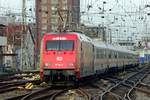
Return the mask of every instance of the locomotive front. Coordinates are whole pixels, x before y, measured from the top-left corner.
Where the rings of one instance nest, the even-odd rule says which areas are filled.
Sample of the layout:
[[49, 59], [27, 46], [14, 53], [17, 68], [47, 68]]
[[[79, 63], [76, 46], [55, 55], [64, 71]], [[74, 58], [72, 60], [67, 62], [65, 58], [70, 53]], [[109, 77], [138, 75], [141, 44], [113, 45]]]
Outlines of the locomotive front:
[[41, 51], [40, 68], [40, 75], [42, 80], [47, 81], [53, 82], [60, 81], [69, 81], [76, 80], [75, 69], [76, 71], [76, 42], [77, 36], [72, 34], [46, 34], [48, 35], [44, 35], [42, 40]]

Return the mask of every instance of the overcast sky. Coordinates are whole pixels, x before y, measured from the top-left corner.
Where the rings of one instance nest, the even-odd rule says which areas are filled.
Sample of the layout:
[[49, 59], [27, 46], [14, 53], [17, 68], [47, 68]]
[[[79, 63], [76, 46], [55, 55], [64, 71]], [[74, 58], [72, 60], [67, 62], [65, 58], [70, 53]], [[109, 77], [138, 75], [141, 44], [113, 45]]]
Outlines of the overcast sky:
[[[22, 10], [22, 0], [0, 0], [0, 14], [5, 14], [10, 12], [13, 13], [18, 13], [18, 16], [20, 14], [21, 15]], [[26, 0], [26, 14], [28, 17], [27, 18], [27, 22], [35, 22], [35, 4], [34, 0]], [[17, 20], [21, 20], [22, 19], [17, 18]], [[22, 17], [20, 15], [20, 18]], [[30, 9], [32, 10], [29, 10]]]
[[[150, 0], [105, 0], [107, 3], [103, 4], [103, 0], [81, 0], [81, 12], [85, 12], [80, 14], [82, 15], [81, 20], [82, 18], [81, 22], [90, 25], [103, 25], [111, 29], [111, 32], [115, 33], [113, 34], [118, 34], [122, 36], [120, 37], [132, 37], [133, 35], [133, 33], [138, 33], [142, 34], [150, 30], [150, 23], [149, 25], [150, 20], [150, 16], [147, 16], [147, 13], [150, 13], [150, 8], [145, 8], [145, 5], [150, 5]], [[104, 14], [102, 14], [102, 11], [104, 7]], [[87, 6], [90, 5], [90, 8]], [[116, 31], [117, 30], [119, 31]], [[121, 33], [123, 34], [120, 34]]]
[[10, 9], [15, 11], [16, 10], [17, 11], [21, 11], [22, 3], [21, 1], [23, 0], [0, 0], [0, 7], [5, 7], [6, 9]]
[[[95, 24], [97, 25], [103, 23], [101, 22], [106, 23], [106, 21], [113, 21], [114, 19], [114, 17], [121, 17], [116, 14], [121, 14], [125, 15], [125, 12], [135, 12], [140, 9], [138, 8], [141, 7], [145, 7], [143, 6], [150, 3], [150, 1], [148, 0], [105, 0], [106, 1], [106, 5], [105, 3], [103, 7], [103, 2], [104, 0], [80, 0], [81, 4], [81, 12], [86, 12], [85, 14], [81, 14], [82, 16], [82, 22], [89, 24]], [[0, 0], [0, 7], [5, 7], [7, 12], [8, 10], [9, 9], [13, 11], [21, 12], [22, 2], [22, 0]], [[34, 4], [33, 0], [26, 0], [28, 7], [29, 9], [29, 7], [33, 8]], [[94, 14], [97, 13], [101, 13], [104, 6], [105, 14]], [[101, 19], [101, 16], [107, 16], [103, 19]], [[88, 9], [87, 5], [91, 5], [92, 6]], [[32, 3], [27, 3], [30, 1], [32, 1]], [[139, 14], [139, 16], [142, 16], [142, 14]], [[132, 14], [131, 16], [133, 17], [134, 15]], [[110, 14], [110, 13], [114, 13], [115, 14]], [[111, 10], [111, 11], [108, 10], [112, 9]], [[136, 17], [138, 16], [137, 14]], [[123, 20], [123, 15], [122, 18]], [[127, 16], [126, 18], [128, 19]]]
[[[115, 30], [119, 30], [119, 32], [123, 32], [126, 31], [126, 33], [130, 34], [138, 32], [139, 33], [147, 32], [146, 31], [146, 25], [149, 32], [150, 28], [150, 16], [146, 16], [148, 15], [145, 13], [150, 13], [150, 8], [145, 8], [145, 5], [150, 5], [150, 0], [105, 0], [106, 2], [107, 3], [103, 4], [104, 0], [80, 0], [81, 4], [80, 6], [81, 8], [81, 12], [84, 12], [82, 13], [81, 14], [81, 22], [86, 24], [89, 25], [94, 25], [96, 26], [100, 24], [101, 25], [103, 25], [109, 28], [111, 28], [112, 31], [115, 32]], [[21, 1], [23, 0], [0, 0], [0, 15], [3, 11], [7, 12], [9, 8], [11, 11], [20, 12], [21, 12], [22, 3]], [[34, 0], [26, 0], [28, 8], [34, 8], [35, 3], [34, 5]], [[104, 7], [104, 14], [102, 14], [102, 11]], [[34, 11], [36, 9], [33, 9], [33, 10]], [[7, 9], [4, 9], [5, 8]], [[98, 14], [99, 13], [101, 14]], [[102, 18], [103, 17], [105, 18]]]

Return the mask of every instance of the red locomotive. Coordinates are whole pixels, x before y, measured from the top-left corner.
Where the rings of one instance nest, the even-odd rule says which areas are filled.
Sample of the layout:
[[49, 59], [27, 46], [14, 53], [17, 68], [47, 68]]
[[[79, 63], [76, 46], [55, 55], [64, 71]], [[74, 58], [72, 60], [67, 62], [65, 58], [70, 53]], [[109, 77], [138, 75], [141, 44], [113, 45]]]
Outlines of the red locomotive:
[[122, 68], [126, 66], [134, 66], [138, 64], [137, 60], [137, 56], [135, 53], [128, 50], [120, 49], [122, 48], [112, 46], [105, 43], [94, 41], [88, 37], [82, 34], [74, 32], [69, 32], [71, 33], [53, 33], [45, 34], [43, 37], [41, 45], [40, 62], [40, 75], [42, 80], [54, 82], [57, 81], [77, 81], [83, 78], [101, 73], [105, 72], [109, 69], [118, 69]]

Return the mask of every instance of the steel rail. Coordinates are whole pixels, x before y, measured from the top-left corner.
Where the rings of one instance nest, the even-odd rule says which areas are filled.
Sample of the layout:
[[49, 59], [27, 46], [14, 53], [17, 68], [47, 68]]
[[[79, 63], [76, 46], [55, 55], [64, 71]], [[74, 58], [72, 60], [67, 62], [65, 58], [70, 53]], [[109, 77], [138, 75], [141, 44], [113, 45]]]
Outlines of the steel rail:
[[29, 95], [29, 93], [25, 93], [27, 94], [24, 94], [17, 96], [5, 98], [5, 100], [20, 100], [27, 95]]
[[27, 80], [23, 80], [25, 81], [19, 81], [15, 83], [9, 84], [4, 85], [0, 86], [0, 93], [2, 93], [10, 91], [17, 89], [18, 86], [24, 86], [25, 84], [29, 82], [36, 83], [40, 83], [40, 81], [38, 80], [31, 80], [33, 81], [29, 80], [31, 81]]
[[76, 90], [81, 93], [86, 99], [87, 100], [91, 100], [92, 99], [91, 95], [84, 90], [85, 89], [80, 88]]
[[130, 96], [131, 92], [135, 89], [133, 88], [137, 88], [136, 87], [140, 82], [141, 84], [141, 82], [150, 72], [150, 68], [149, 71], [145, 73], [141, 79], [130, 89], [126, 96], [127, 99], [130, 100], [131, 100]]
[[69, 89], [65, 89], [63, 90], [55, 91], [52, 95], [49, 100], [53, 100], [59, 95], [67, 91]]
[[[100, 100], [103, 100], [103, 97], [105, 94], [110, 93], [112, 89], [112, 90], [118, 86], [120, 85], [126, 85], [127, 86], [127, 85], [126, 85], [127, 83], [126, 82], [129, 82], [129, 79], [133, 78], [134, 76], [138, 75], [139, 73], [142, 73], [142, 71], [144, 71], [144, 69], [141, 69], [140, 71], [137, 72], [137, 73], [135, 73], [133, 75], [130, 75], [130, 76], [119, 82], [110, 88], [108, 89], [100, 95]], [[119, 95], [118, 96], [120, 98], [121, 98]], [[132, 82], [133, 83], [135, 84], [134, 82]], [[130, 85], [128, 85], [130, 87]], [[131, 85], [131, 87], [133, 86]], [[131, 82], [131, 81], [130, 82]], [[125, 84], [124, 83], [125, 83]]]
[[44, 88], [33, 92], [27, 95], [20, 100], [27, 100], [34, 99], [32, 97], [40, 95], [41, 93], [50, 89], [51, 89], [51, 86]]

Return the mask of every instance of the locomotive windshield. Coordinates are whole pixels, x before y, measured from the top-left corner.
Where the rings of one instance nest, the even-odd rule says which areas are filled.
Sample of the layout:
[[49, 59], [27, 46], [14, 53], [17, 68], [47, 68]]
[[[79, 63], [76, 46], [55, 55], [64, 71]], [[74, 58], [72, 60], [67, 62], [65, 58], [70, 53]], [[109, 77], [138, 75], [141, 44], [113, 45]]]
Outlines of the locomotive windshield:
[[46, 50], [73, 50], [74, 48], [74, 41], [72, 40], [50, 40], [52, 41], [47, 41], [46, 44]]

